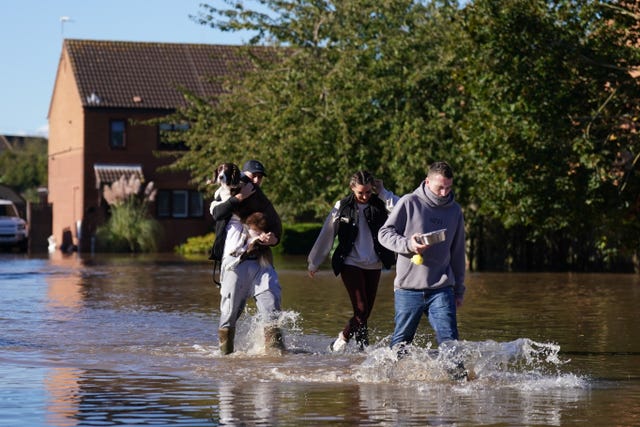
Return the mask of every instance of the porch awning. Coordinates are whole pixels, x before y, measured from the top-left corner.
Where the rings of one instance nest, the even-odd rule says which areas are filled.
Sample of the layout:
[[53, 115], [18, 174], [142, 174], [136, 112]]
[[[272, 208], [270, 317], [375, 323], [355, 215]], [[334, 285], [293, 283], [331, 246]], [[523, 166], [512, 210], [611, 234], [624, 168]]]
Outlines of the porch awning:
[[144, 177], [141, 164], [101, 164], [97, 163], [93, 165], [96, 179], [96, 188], [99, 189], [102, 184], [109, 184], [120, 179], [121, 176], [125, 176], [127, 179], [132, 175], [133, 175], [139, 178], [141, 182], [144, 182]]

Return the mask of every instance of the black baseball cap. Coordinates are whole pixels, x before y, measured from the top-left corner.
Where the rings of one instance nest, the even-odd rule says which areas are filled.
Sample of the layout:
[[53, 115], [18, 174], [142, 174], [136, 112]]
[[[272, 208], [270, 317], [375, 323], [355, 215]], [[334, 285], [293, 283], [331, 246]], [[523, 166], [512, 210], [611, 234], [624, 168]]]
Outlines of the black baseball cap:
[[256, 160], [248, 160], [243, 166], [243, 172], [249, 172], [253, 174], [262, 174], [263, 176], [267, 176], [265, 169], [262, 163]]

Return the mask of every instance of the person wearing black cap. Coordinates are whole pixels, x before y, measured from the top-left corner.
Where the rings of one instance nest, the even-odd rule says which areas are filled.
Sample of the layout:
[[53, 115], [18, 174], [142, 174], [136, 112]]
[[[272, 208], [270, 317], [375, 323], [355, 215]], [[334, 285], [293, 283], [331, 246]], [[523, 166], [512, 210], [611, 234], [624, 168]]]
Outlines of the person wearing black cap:
[[243, 166], [243, 173], [256, 185], [261, 185], [262, 179], [267, 176], [265, 169], [262, 163], [256, 160], [248, 160]]
[[[237, 291], [245, 290], [249, 286], [253, 286], [253, 293], [259, 312], [266, 324], [264, 331], [265, 339], [265, 346], [268, 351], [281, 351], [285, 350], [283, 337], [277, 322], [281, 308], [281, 289], [277, 274], [272, 264], [261, 265], [258, 257], [247, 257], [232, 270], [226, 271], [221, 276], [221, 315], [218, 333], [220, 350], [224, 355], [234, 352], [235, 324], [244, 307], [244, 298], [239, 297]], [[262, 212], [267, 219], [266, 231], [260, 239], [260, 243], [263, 247], [262, 251], [270, 255], [270, 247], [279, 243], [282, 233], [282, 226], [280, 218], [272, 204], [260, 188], [261, 180], [265, 175], [263, 166], [259, 161], [251, 160], [242, 167], [246, 179], [239, 192], [224, 201], [212, 201], [210, 211], [216, 223], [227, 222], [234, 213], [244, 222], [254, 212]], [[223, 256], [222, 261], [223, 268], [227, 260]]]

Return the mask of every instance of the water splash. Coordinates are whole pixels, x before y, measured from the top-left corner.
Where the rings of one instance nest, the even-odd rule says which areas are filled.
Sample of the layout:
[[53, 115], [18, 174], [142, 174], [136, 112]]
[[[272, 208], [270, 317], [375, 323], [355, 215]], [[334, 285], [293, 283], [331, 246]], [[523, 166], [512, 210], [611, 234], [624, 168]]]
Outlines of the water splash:
[[[236, 336], [237, 342], [240, 349], [245, 351], [249, 355], [265, 355], [265, 337], [264, 333], [267, 325], [255, 309], [246, 311], [247, 316], [244, 322], [240, 323]], [[281, 311], [277, 320], [277, 326], [285, 335], [285, 345], [287, 345], [286, 341], [293, 336], [301, 334], [301, 329], [299, 326], [299, 313], [292, 311]]]
[[[379, 347], [369, 352], [366, 359], [358, 367], [354, 376], [359, 382], [388, 383], [435, 383], [452, 381], [452, 373], [457, 373], [459, 368], [463, 367], [467, 374], [465, 379], [467, 383], [489, 384], [493, 386], [518, 387], [525, 389], [587, 387], [587, 380], [570, 373], [562, 373], [562, 367], [570, 361], [559, 358], [560, 346], [552, 343], [541, 343], [525, 338], [521, 338], [510, 342], [498, 342], [490, 340], [480, 342], [460, 341], [446, 343], [435, 349], [409, 346], [407, 354], [399, 359], [397, 352], [387, 347]], [[464, 378], [456, 377], [456, 381]]]
[[[247, 308], [241, 320], [236, 324], [235, 343], [235, 352], [245, 357], [250, 356], [261, 356], [265, 355], [265, 337], [264, 332], [267, 325], [258, 313], [255, 308]], [[292, 311], [282, 311], [277, 320], [277, 325], [283, 332], [285, 336], [285, 344], [288, 348], [291, 343], [286, 341], [294, 340], [299, 341], [298, 337], [302, 336], [302, 331], [299, 325], [300, 319], [299, 313]], [[222, 356], [219, 351], [217, 345], [210, 346], [206, 346], [199, 344], [194, 344], [192, 348], [202, 354], [211, 357], [215, 357]], [[216, 341], [218, 337], [214, 337]]]
[[259, 376], [263, 381], [320, 383], [356, 383], [410, 385], [421, 388], [455, 384], [456, 387], [473, 388], [499, 387], [533, 391], [556, 389], [588, 389], [588, 382], [585, 378], [563, 371], [570, 360], [563, 360], [560, 356], [560, 346], [553, 343], [540, 343], [527, 338], [520, 338], [510, 342], [484, 341], [452, 341], [435, 348], [428, 341], [417, 346], [408, 346], [408, 353], [399, 358], [397, 350], [389, 348], [389, 337], [383, 337], [363, 352], [356, 351], [354, 346], [348, 347], [345, 353], [333, 354], [327, 349], [330, 338], [323, 335], [305, 334], [301, 327], [301, 315], [293, 311], [282, 311], [277, 324], [283, 331], [287, 353], [281, 356], [273, 357], [265, 352], [264, 341], [264, 324], [255, 309], [245, 313], [237, 325], [235, 353], [224, 357], [220, 354], [216, 344], [209, 346], [193, 345], [192, 350], [204, 357], [217, 359], [216, 364], [228, 365], [229, 373], [237, 376], [241, 370], [254, 371], [254, 365], [258, 360], [262, 367]]

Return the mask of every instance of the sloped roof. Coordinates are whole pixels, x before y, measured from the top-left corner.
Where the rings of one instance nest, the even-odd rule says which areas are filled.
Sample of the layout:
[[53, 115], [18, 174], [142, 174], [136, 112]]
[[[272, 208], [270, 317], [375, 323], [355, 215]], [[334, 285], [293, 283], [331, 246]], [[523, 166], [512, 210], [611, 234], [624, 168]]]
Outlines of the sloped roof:
[[[200, 96], [211, 97], [222, 93], [221, 77], [237, 74], [240, 69], [247, 69], [251, 66], [247, 59], [242, 60], [244, 46], [140, 42], [84, 40], [68, 39], [64, 41], [64, 48], [68, 52], [72, 69], [76, 79], [82, 102], [84, 107], [102, 107], [172, 109], [185, 105], [185, 101], [179, 88], [184, 88]], [[253, 47], [252, 49], [266, 49]]]

